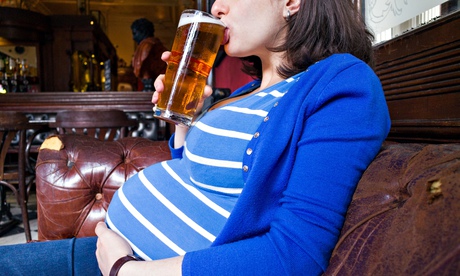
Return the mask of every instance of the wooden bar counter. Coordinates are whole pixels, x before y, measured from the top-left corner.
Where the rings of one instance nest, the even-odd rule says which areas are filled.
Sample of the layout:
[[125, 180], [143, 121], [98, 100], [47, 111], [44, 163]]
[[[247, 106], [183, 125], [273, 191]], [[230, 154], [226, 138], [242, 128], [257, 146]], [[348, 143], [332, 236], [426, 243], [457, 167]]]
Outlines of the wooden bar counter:
[[87, 92], [83, 93], [71, 92], [41, 92], [37, 93], [12, 93], [0, 94], [0, 110], [9, 111], [17, 111], [25, 113], [55, 113], [64, 110], [75, 110], [86, 109], [93, 110], [116, 109], [122, 110], [126, 112], [151, 112], [153, 107], [151, 102], [152, 92]]

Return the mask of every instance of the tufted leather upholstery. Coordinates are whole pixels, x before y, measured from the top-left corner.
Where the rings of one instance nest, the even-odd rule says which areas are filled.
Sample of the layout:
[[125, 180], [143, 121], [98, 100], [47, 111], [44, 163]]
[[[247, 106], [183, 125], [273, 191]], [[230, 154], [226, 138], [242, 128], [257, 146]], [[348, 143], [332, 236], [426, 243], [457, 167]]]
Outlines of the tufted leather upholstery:
[[458, 275], [460, 266], [460, 144], [388, 144], [384, 145], [380, 153], [370, 165], [359, 182], [347, 215], [340, 239], [335, 249], [328, 269], [325, 275]]
[[[387, 142], [366, 171], [360, 181], [349, 209], [343, 230], [325, 275], [454, 275], [460, 271], [460, 144], [416, 144]], [[56, 239], [77, 236], [93, 235], [95, 222], [103, 219], [108, 204], [115, 190], [128, 177], [143, 167], [168, 158], [169, 154], [166, 142], [154, 142], [141, 138], [127, 138], [114, 142], [100, 142], [92, 138], [75, 136], [58, 136], [63, 142], [63, 150], [40, 150], [37, 168], [37, 186], [39, 239]]]
[[36, 167], [36, 173], [38, 221], [38, 240], [59, 239], [71, 237], [94, 236], [94, 229], [97, 222], [104, 219], [108, 205], [114, 193], [126, 179], [147, 166], [170, 158], [169, 148], [166, 141], [152, 141], [147, 139], [130, 137], [115, 141], [100, 141], [94, 138], [82, 135], [60, 135], [52, 137], [58, 137], [64, 147], [60, 150], [40, 149]]

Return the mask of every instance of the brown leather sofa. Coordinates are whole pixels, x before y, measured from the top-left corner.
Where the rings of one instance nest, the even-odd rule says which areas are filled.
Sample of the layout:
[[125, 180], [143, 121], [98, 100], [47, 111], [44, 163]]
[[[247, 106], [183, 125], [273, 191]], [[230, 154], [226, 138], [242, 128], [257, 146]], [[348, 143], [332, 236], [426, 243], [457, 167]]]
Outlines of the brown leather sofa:
[[[460, 270], [460, 143], [440, 144], [406, 143], [386, 142], [378, 155], [365, 172], [354, 195], [339, 242], [334, 250], [326, 275], [456, 275]], [[152, 141], [142, 138], [125, 138], [117, 141], [103, 142], [86, 136], [72, 135], [59, 135], [47, 139], [39, 153], [37, 167], [38, 232], [40, 240], [57, 239], [94, 235], [94, 225], [104, 218], [107, 207], [115, 190], [129, 177], [146, 166], [169, 158], [169, 150], [165, 141]]]

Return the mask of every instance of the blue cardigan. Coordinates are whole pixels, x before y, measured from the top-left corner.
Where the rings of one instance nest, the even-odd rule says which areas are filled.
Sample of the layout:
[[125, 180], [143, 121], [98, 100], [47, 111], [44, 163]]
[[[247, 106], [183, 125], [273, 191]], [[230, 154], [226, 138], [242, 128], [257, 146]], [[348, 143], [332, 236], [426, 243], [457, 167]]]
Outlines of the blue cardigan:
[[[376, 155], [390, 128], [390, 120], [386, 103], [379, 79], [366, 64], [349, 54], [336, 54], [311, 66], [303, 76], [269, 113], [248, 146], [253, 151], [247, 151], [244, 157], [242, 171], [245, 182], [245, 187], [223, 230], [210, 248], [185, 254], [182, 266], [183, 275], [320, 275], [327, 267], [330, 256], [339, 236], [352, 195], [363, 172]], [[232, 96], [237, 95], [260, 83], [255, 81], [234, 92]], [[181, 156], [182, 150], [172, 151], [173, 157]]]

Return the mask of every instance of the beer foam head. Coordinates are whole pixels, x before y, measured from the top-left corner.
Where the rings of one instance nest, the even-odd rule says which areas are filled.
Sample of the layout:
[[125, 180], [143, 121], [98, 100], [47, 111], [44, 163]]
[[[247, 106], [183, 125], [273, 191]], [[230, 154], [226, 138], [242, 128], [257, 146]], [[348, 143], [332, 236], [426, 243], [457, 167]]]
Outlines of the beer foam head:
[[200, 11], [190, 11], [190, 13], [186, 13], [182, 14], [182, 15], [179, 22], [178, 27], [180, 27], [187, 24], [196, 23], [208, 23], [217, 24], [225, 27], [225, 26], [222, 21], [217, 18], [208, 15]]

